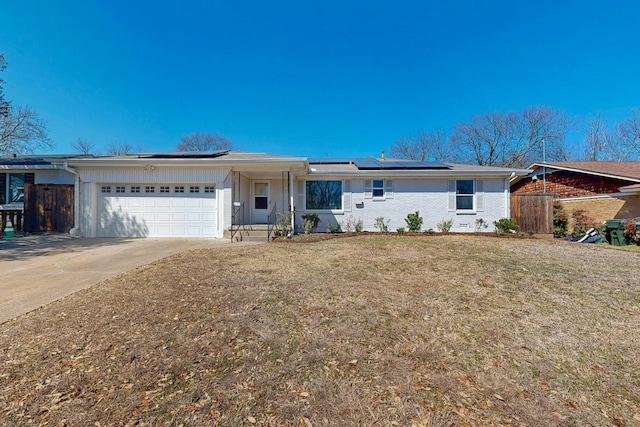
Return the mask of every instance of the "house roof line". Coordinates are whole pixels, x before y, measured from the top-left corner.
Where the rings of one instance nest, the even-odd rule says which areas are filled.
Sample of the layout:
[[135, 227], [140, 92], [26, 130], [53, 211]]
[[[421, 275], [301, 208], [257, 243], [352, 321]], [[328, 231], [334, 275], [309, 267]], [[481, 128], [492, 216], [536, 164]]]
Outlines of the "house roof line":
[[[631, 163], [639, 165], [638, 169], [640, 172], [640, 162], [579, 162], [574, 167], [560, 162], [535, 162], [528, 169], [534, 169], [537, 167], [544, 167], [554, 169], [587, 174], [591, 175], [623, 180], [640, 183], [640, 175], [636, 177], [627, 175], [618, 174], [590, 169], [577, 167], [579, 164], [592, 163], [601, 164], [605, 163], [610, 164], [616, 164]], [[514, 181], [518, 181], [517, 177]]]

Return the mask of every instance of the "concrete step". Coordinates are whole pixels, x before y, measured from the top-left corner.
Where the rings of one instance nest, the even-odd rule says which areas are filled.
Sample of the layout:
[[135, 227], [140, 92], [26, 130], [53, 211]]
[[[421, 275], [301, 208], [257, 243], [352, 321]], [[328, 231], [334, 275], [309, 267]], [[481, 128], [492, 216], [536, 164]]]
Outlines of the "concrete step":
[[[268, 241], [268, 226], [265, 224], [249, 224], [245, 225], [241, 225], [239, 229], [235, 233], [233, 240], [234, 242], [241, 241]], [[224, 238], [231, 238], [231, 230], [226, 230], [224, 234]], [[275, 230], [271, 230], [272, 237], [273, 237]]]

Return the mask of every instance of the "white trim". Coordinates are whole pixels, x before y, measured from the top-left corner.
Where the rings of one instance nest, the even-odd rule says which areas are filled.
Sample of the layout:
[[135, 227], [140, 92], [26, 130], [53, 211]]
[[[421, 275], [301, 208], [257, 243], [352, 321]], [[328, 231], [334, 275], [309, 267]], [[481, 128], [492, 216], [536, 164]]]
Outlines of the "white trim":
[[634, 193], [625, 193], [620, 192], [616, 193], [606, 193], [597, 195], [587, 196], [579, 196], [563, 198], [554, 198], [554, 200], [564, 200], [568, 201], [577, 200], [584, 200], [595, 199], [615, 197], [631, 197], [635, 195]]

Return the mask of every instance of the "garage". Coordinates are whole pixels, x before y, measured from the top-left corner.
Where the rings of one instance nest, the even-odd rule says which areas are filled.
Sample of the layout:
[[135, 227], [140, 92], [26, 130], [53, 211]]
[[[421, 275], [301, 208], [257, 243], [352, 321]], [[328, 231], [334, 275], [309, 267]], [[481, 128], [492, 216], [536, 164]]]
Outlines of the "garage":
[[99, 222], [97, 237], [216, 237], [218, 210], [215, 184], [174, 184], [143, 184], [137, 183], [129, 184], [119, 183], [111, 184], [97, 184]]

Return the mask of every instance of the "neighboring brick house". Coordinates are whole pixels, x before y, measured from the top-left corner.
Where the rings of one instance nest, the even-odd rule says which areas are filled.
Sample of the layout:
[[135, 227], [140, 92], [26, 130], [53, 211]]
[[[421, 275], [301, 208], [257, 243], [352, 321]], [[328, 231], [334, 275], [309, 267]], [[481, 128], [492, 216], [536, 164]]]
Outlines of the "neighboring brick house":
[[640, 217], [640, 162], [553, 162], [549, 163], [534, 163], [528, 168], [533, 170], [532, 174], [514, 178], [511, 182], [511, 193], [515, 195], [521, 194], [544, 193], [553, 194], [556, 200], [560, 200], [568, 212], [582, 209], [597, 222], [604, 221], [608, 219], [631, 219]]

